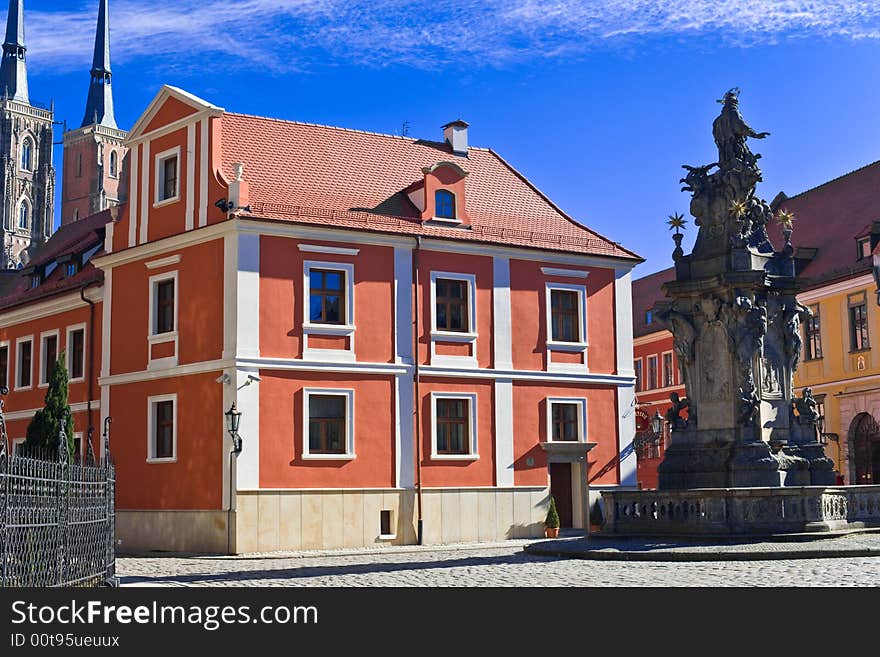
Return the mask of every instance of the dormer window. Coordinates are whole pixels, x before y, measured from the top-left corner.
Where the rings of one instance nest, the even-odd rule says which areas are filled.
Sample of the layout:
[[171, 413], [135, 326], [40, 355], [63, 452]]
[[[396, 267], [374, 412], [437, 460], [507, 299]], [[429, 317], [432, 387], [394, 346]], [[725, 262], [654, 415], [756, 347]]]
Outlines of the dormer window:
[[871, 240], [869, 236], [865, 237], [857, 240], [858, 251], [857, 254], [857, 259], [860, 260], [867, 258], [871, 256]]
[[21, 169], [27, 171], [33, 171], [33, 158], [34, 144], [30, 137], [26, 137], [22, 145], [21, 154]]
[[68, 263], [66, 267], [66, 275], [69, 277], [76, 275], [78, 268], [77, 263], [74, 261]]
[[453, 193], [447, 190], [438, 190], [435, 194], [435, 217], [443, 219], [456, 219], [455, 197]]
[[40, 285], [41, 281], [41, 278], [39, 274], [35, 274], [31, 276], [30, 288], [32, 289], [36, 288]]

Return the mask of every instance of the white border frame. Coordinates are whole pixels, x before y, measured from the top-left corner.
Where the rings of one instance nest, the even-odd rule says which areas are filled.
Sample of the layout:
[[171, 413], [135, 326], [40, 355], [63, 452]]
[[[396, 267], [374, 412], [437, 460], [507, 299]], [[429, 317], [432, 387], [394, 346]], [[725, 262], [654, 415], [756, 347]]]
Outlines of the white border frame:
[[[564, 372], [589, 373], [587, 354], [589, 345], [587, 330], [587, 292], [586, 285], [551, 282], [546, 282], [545, 287], [545, 311], [547, 359], [547, 372]], [[554, 290], [574, 292], [578, 293], [578, 314], [579, 342], [561, 342], [552, 340], [552, 294]], [[553, 363], [552, 356], [553, 351], [562, 351], [583, 354], [583, 363]]]
[[[478, 338], [478, 333], [476, 329], [477, 316], [476, 295], [477, 291], [476, 274], [439, 271], [430, 271], [430, 365], [445, 367], [477, 367], [476, 343]], [[436, 282], [439, 278], [460, 281], [464, 281], [468, 287], [468, 330], [464, 332], [442, 331], [437, 329], [436, 303]], [[472, 355], [468, 356], [436, 355], [436, 342], [452, 342], [463, 343], [471, 345]]]
[[16, 449], [18, 445], [24, 445], [26, 441], [26, 437], [22, 437], [18, 438], [11, 438], [10, 441], [10, 452], [9, 452], [11, 456], [16, 456]]
[[[588, 419], [587, 408], [588, 401], [586, 398], [566, 397], [548, 397], [546, 400], [546, 442], [560, 444], [583, 443], [587, 443], [588, 428], [587, 417]], [[578, 420], [578, 437], [576, 441], [570, 441], [564, 440], [554, 441], [552, 437], [552, 408], [554, 404], [574, 404], [577, 406]]]
[[[633, 358], [634, 386], [635, 393], [645, 392], [644, 383], [644, 358], [640, 356]], [[638, 362], [640, 367], [636, 368], [635, 363]]]
[[[479, 459], [478, 445], [477, 400], [477, 393], [459, 392], [441, 392], [431, 391], [431, 460], [473, 461]], [[437, 454], [437, 399], [452, 399], [467, 400], [469, 404], [469, 420], [470, 424], [468, 454]]]
[[[157, 154], [154, 157], [154, 194], [152, 207], [155, 208], [163, 207], [174, 203], [180, 201], [181, 197], [181, 170], [182, 166], [181, 149], [181, 145], [177, 146]], [[164, 176], [159, 176], [164, 162], [175, 157], [177, 158], [177, 165], [175, 191], [175, 196], [160, 200], [161, 183], [164, 182]]]
[[[177, 424], [178, 412], [178, 397], [176, 392], [170, 394], [151, 396], [147, 398], [147, 440], [146, 463], [170, 463], [177, 462], [178, 452], [178, 428]], [[156, 427], [156, 422], [155, 405], [160, 402], [164, 402], [169, 401], [173, 402], [172, 447], [172, 457], [168, 458], [159, 458], [154, 456], [154, 434]]]
[[[355, 435], [354, 426], [354, 389], [343, 389], [303, 388], [303, 413], [302, 456], [303, 460], [316, 460], [331, 461], [352, 460], [356, 458], [354, 439]], [[345, 422], [346, 444], [346, 452], [341, 454], [310, 454], [309, 449], [309, 403], [311, 395], [322, 396], [338, 396], [346, 398], [346, 415]]]
[[[303, 264], [303, 359], [327, 362], [356, 362], [355, 339], [354, 263], [347, 263], [305, 260]], [[310, 312], [310, 269], [318, 269], [344, 272], [346, 281], [344, 289], [345, 297], [345, 323], [341, 325], [313, 323], [309, 322]], [[342, 336], [349, 338], [348, 349], [333, 349], [313, 348], [309, 346], [309, 335]]]
[[[430, 221], [447, 224], [456, 225], [462, 225], [463, 223], [460, 212], [460, 201], [459, 196], [454, 190], [444, 186], [441, 186], [434, 189], [434, 213], [430, 220]], [[451, 194], [454, 200], [454, 217], [441, 217], [437, 215], [437, 206], [436, 197], [438, 192], [447, 192]]]
[[84, 432], [77, 432], [75, 431], [73, 435], [74, 441], [78, 438], [80, 441], [79, 457], [81, 463], [84, 459], [86, 450], [85, 449], [85, 441]]
[[[17, 391], [22, 390], [29, 390], [34, 387], [33, 382], [34, 350], [34, 335], [23, 336], [16, 339], [15, 360], [15, 378], [13, 390]], [[25, 386], [21, 386], [21, 345], [29, 341], [31, 345], [31, 357], [29, 385]]]
[[[81, 323], [77, 324], [66, 326], [65, 344], [66, 361], [69, 377], [68, 383], [79, 383], [85, 380], [87, 368], [86, 366], [88, 357], [89, 357], [86, 336], [87, 327], [86, 323]], [[82, 365], [83, 377], [72, 378], [73, 368], [73, 358], [71, 334], [78, 330], [83, 330], [83, 361]]]
[[[38, 388], [48, 388], [51, 373], [48, 369], [45, 357], [45, 343], [46, 339], [54, 336], [56, 339], [56, 361], [61, 352], [60, 329], [55, 329], [51, 330], [40, 332], [40, 350], [39, 359], [38, 382]], [[44, 372], [46, 376], [44, 382], [43, 377]]]
[[[660, 357], [660, 378], [661, 388], [675, 387], [677, 384], [677, 369], [675, 361], [674, 351], [672, 350], [662, 351]], [[665, 369], [665, 362], [664, 358], [668, 353], [671, 357], [672, 383], [668, 385], [666, 384]]]
[[645, 387], [644, 392], [651, 392], [661, 388], [659, 379], [661, 375], [660, 359], [658, 354], [646, 355], [645, 359], [643, 378], [647, 384], [650, 373], [650, 363], [653, 358], [656, 364], [655, 372], [656, 376], [653, 382], [653, 386]]
[[5, 376], [6, 386], [9, 390], [13, 389], [13, 383], [10, 379], [9, 376], [13, 359], [12, 357], [13, 351], [9, 340], [0, 341], [0, 349], [6, 346], [7, 352], [7, 363]]
[[[179, 331], [179, 309], [180, 291], [178, 270], [150, 276], [148, 280], [149, 290], [149, 305], [147, 335], [148, 339], [148, 370], [157, 368], [178, 366]], [[156, 309], [156, 288], [158, 284], [168, 280], [174, 280], [174, 329], [170, 332], [155, 334]], [[174, 342], [174, 356], [152, 359], [152, 345]]]

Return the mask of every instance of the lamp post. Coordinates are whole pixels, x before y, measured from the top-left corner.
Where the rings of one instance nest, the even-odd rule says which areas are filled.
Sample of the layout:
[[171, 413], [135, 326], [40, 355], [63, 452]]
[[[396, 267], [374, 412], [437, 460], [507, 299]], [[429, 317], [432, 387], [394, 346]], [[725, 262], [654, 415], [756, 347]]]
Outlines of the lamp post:
[[234, 400], [230, 408], [225, 414], [227, 422], [227, 430], [233, 441], [233, 453], [238, 454], [242, 452], [242, 440], [238, 432], [242, 413], [237, 410]]
[[653, 433], [659, 435], [662, 430], [662, 423], [664, 419], [659, 412], [659, 410], [656, 410], [654, 416], [651, 417], [651, 426]]

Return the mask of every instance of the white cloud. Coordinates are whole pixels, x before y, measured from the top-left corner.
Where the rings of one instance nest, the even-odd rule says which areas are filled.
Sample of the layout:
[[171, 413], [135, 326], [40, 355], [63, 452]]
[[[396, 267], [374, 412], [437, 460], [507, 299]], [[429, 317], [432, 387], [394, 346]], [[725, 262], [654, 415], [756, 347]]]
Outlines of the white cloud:
[[[769, 42], [788, 37], [878, 38], [880, 34], [880, 3], [871, 0], [451, 0], [445, 3], [396, 0], [112, 0], [111, 23], [114, 60], [151, 59], [161, 66], [191, 67], [216, 66], [219, 62], [203, 56], [216, 55], [225, 66], [264, 66], [278, 70], [313, 67], [329, 57], [376, 66], [397, 63], [422, 67], [458, 62], [494, 65], [517, 59], [567, 55], [647, 37], [710, 35], [727, 42], [742, 44]], [[91, 55], [96, 2], [84, 1], [74, 9], [49, 12], [27, 11], [29, 56], [34, 65], [69, 69], [87, 66]]]

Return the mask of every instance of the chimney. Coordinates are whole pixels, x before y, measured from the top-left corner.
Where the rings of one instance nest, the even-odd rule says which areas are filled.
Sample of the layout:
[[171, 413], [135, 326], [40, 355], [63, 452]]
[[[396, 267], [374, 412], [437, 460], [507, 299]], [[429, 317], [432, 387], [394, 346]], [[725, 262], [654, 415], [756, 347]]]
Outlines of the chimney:
[[459, 119], [443, 126], [443, 133], [444, 139], [452, 148], [454, 154], [466, 157], [468, 153], [468, 131], [469, 123]]
[[235, 178], [229, 185], [229, 207], [230, 211], [241, 209], [248, 208], [249, 196], [249, 186], [247, 182], [244, 178], [244, 173], [245, 165], [242, 163], [235, 163], [232, 165]]

